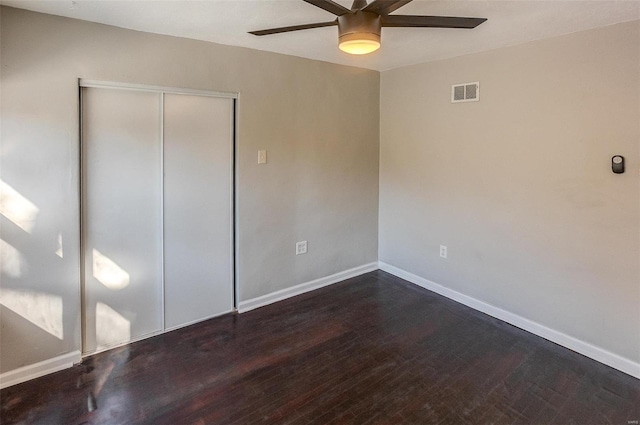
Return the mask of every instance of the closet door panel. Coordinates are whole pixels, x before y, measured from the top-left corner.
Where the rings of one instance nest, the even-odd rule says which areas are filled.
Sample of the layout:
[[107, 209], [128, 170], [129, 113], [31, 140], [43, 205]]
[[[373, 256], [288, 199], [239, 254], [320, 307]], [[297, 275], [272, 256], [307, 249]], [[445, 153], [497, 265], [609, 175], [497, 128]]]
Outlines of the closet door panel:
[[232, 154], [233, 104], [231, 99], [175, 94], [164, 94], [164, 171], [165, 305], [165, 326], [169, 329], [231, 311], [233, 307], [232, 294], [232, 217], [231, 213], [232, 197]]
[[135, 339], [162, 329], [162, 258], [160, 94], [154, 93], [98, 88], [82, 88], [83, 239], [84, 261], [84, 352], [88, 353]]

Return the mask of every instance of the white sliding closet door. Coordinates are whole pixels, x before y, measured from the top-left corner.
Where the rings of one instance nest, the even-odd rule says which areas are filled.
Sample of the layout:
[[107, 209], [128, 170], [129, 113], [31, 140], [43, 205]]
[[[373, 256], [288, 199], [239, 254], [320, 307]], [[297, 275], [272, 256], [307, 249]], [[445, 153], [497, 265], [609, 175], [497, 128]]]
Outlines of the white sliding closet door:
[[164, 175], [165, 299], [165, 326], [169, 329], [231, 311], [233, 307], [232, 282], [232, 175], [233, 99], [177, 94], [164, 94]]
[[93, 83], [82, 87], [82, 155], [83, 319], [83, 352], [91, 353], [232, 311], [233, 307], [233, 134], [234, 100], [228, 97], [217, 97], [206, 92], [189, 94], [170, 93], [158, 88], [121, 88]]
[[133, 340], [162, 330], [162, 265], [161, 158], [160, 93], [94, 88], [82, 88], [83, 241], [84, 257], [84, 352], [88, 353]]

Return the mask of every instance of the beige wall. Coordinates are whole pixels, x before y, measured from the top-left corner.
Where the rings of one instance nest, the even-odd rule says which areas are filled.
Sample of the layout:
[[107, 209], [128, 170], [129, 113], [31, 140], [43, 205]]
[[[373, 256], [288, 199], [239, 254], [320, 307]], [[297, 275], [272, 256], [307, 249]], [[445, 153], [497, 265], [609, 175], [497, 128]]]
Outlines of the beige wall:
[[[640, 167], [640, 23], [636, 21], [487, 52], [384, 72], [381, 76], [381, 139], [379, 260], [631, 360], [640, 362]], [[480, 102], [450, 104], [450, 85], [480, 80]], [[611, 172], [610, 159], [615, 153], [626, 156], [627, 172], [618, 176]], [[448, 245], [448, 260], [439, 258], [439, 244]]]
[[[3, 266], [2, 290], [27, 303], [50, 306], [48, 329], [60, 325], [62, 332], [46, 332], [3, 306], [1, 312], [1, 372], [77, 350], [80, 346], [80, 309], [78, 202], [78, 78], [234, 92], [239, 92], [238, 186], [239, 262], [240, 300], [246, 300], [377, 260], [377, 226], [379, 130], [379, 76], [377, 72], [240, 48], [132, 31], [3, 7], [1, 20], [2, 150], [0, 178], [38, 208], [33, 228], [28, 232], [1, 216], [3, 248], [13, 261]], [[295, 241], [308, 240], [309, 254], [295, 257]], [[257, 166], [257, 149], [268, 149], [268, 165]], [[59, 234], [62, 238], [63, 257], [57, 255]]]

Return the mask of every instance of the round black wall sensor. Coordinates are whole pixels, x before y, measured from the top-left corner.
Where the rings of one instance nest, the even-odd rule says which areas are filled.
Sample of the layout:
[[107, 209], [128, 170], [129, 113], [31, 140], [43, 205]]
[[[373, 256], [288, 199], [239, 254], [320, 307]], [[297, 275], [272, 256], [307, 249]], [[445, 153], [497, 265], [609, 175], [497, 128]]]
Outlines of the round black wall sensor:
[[624, 157], [620, 155], [616, 155], [612, 157], [612, 169], [613, 173], [619, 174], [624, 173], [625, 169], [625, 165]]

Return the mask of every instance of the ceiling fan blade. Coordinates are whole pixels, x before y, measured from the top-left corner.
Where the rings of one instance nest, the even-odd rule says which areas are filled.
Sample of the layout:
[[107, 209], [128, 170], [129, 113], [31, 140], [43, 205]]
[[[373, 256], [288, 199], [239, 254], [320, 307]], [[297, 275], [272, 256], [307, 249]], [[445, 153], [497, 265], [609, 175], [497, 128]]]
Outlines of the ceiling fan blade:
[[316, 23], [299, 25], [268, 29], [256, 31], [251, 31], [248, 33], [258, 36], [268, 35], [272, 34], [288, 32], [308, 29], [324, 27], [337, 25], [337, 20], [333, 20], [335, 21]]
[[453, 17], [441, 16], [423, 16], [401, 15], [388, 15], [382, 17], [382, 27], [424, 27], [447, 28], [458, 28], [471, 29], [476, 27], [487, 20], [486, 18]]
[[352, 4], [351, 10], [354, 11], [356, 11], [362, 9], [367, 6], [367, 1], [365, 0], [354, 0]]
[[394, 11], [412, 1], [413, 0], [375, 0], [368, 5], [362, 10], [366, 12], [371, 12], [379, 14], [384, 16]]
[[340, 16], [349, 13], [353, 13], [351, 10], [346, 8], [341, 5], [330, 0], [302, 0], [308, 3], [323, 9], [337, 16]]

